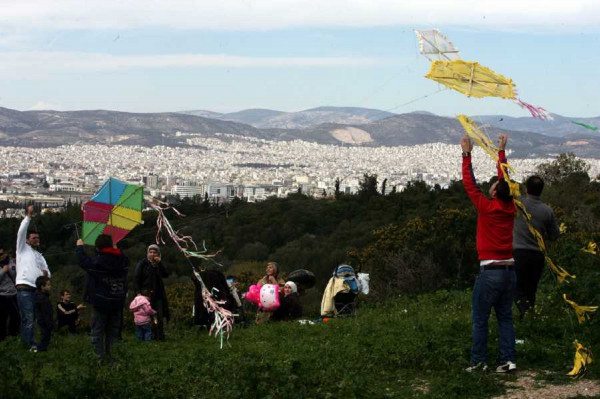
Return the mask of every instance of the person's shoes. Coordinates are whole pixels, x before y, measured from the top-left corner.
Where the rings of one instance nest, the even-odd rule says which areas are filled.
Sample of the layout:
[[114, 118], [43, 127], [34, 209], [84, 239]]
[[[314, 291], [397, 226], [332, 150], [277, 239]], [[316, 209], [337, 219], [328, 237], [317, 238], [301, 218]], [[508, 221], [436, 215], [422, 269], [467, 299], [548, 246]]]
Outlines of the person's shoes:
[[29, 352], [36, 353], [38, 352], [38, 350], [36, 346], [31, 346], [31, 349], [30, 347]]
[[488, 370], [488, 367], [486, 363], [484, 362], [479, 362], [475, 364], [473, 364], [465, 369], [466, 372], [470, 373], [475, 372], [480, 372], [478, 371], [484, 372]]
[[516, 364], [510, 361], [507, 361], [503, 363], [499, 365], [498, 365], [495, 371], [497, 373], [509, 373], [515, 371], [517, 368]]

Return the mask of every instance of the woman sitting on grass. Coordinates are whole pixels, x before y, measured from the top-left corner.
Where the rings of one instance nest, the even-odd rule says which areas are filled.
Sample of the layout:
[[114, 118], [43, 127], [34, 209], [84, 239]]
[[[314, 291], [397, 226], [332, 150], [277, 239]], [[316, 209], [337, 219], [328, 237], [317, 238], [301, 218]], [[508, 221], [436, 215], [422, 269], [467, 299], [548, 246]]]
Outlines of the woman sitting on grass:
[[297, 319], [302, 317], [302, 307], [299, 300], [299, 296], [297, 290], [297, 285], [291, 281], [285, 282], [284, 291], [284, 298], [280, 302], [280, 306], [272, 314], [271, 320], [276, 321], [285, 321]]
[[[284, 280], [278, 277], [279, 272], [279, 268], [277, 262], [269, 262], [266, 267], [266, 275], [259, 280], [257, 284], [263, 285], [268, 284], [278, 285], [280, 293], [282, 292], [284, 284], [285, 284]], [[263, 310], [258, 311], [256, 318], [256, 324], [259, 324], [270, 319], [274, 311]]]

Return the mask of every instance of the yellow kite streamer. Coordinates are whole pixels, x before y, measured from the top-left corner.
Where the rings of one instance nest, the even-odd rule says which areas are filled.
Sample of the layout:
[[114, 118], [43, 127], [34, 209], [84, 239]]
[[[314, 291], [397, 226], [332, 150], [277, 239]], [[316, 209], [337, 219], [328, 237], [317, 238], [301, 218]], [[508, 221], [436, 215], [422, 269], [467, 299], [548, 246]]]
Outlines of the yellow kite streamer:
[[568, 299], [567, 298], [566, 294], [562, 294], [564, 299], [574, 310], [580, 324], [590, 319], [589, 313], [593, 313], [597, 311], [598, 306], [581, 306], [574, 302]]
[[592, 358], [591, 351], [586, 348], [575, 339], [574, 343], [576, 350], [573, 369], [566, 375], [574, 377], [579, 377], [583, 375], [587, 370], [587, 365], [591, 364], [593, 360]]
[[567, 227], [565, 223], [561, 223], [559, 227], [559, 230], [561, 234], [565, 234], [567, 231]]
[[597, 255], [597, 245], [595, 242], [591, 241], [590, 241], [587, 246], [588, 247], [584, 248], [580, 249], [584, 252], [589, 253], [595, 255]]
[[498, 162], [498, 149], [493, 142], [468, 116], [464, 115], [458, 115], [458, 119], [468, 136], [480, 146], [494, 161]]

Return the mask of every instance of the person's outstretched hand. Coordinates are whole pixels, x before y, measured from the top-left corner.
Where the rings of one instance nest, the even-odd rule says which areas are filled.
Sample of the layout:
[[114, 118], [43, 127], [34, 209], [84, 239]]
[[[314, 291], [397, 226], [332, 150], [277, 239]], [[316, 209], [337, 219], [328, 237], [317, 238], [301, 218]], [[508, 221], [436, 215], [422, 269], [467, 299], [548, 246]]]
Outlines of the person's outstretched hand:
[[472, 151], [473, 145], [469, 137], [466, 134], [462, 136], [460, 143], [461, 147], [463, 152], [468, 153]]
[[499, 149], [500, 151], [504, 151], [506, 146], [507, 140], [508, 139], [507, 135], [501, 134], [499, 136]]

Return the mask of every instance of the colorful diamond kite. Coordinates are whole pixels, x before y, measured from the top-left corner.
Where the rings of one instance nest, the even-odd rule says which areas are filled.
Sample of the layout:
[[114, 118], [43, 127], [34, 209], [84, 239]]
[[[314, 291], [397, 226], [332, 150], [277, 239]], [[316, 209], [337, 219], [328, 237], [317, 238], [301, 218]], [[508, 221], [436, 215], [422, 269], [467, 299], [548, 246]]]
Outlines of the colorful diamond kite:
[[101, 234], [107, 234], [112, 236], [114, 244], [124, 238], [133, 228], [142, 223], [141, 214], [143, 202], [143, 187], [138, 185], [128, 184], [114, 178], [109, 178], [90, 200], [83, 205], [83, 229], [82, 238], [85, 244], [94, 245], [97, 237]]

